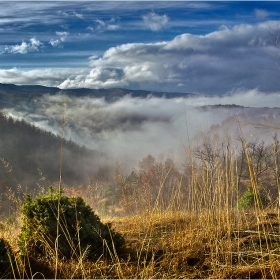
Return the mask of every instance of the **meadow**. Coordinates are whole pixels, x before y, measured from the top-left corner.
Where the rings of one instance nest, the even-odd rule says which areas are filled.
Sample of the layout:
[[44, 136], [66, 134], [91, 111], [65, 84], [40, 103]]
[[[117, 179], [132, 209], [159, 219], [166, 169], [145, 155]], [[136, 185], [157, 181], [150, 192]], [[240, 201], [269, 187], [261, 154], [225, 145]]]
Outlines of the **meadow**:
[[[226, 139], [221, 145], [217, 145], [211, 138], [205, 139], [203, 143], [196, 148], [185, 144], [186, 161], [180, 170], [175, 160], [167, 159], [158, 162], [151, 154], [145, 157], [131, 173], [125, 174], [119, 162], [111, 166], [100, 166], [98, 170], [89, 175], [88, 185], [64, 186], [62, 182], [53, 183], [52, 192], [57, 192], [58, 198], [55, 210], [58, 231], [53, 233], [56, 238], [52, 240], [39, 231], [40, 224], [28, 224], [32, 229], [31, 235], [36, 236], [36, 242], [44, 246], [40, 253], [26, 250], [23, 254], [19, 247], [19, 238], [28, 215], [25, 210], [26, 200], [17, 198], [13, 192], [8, 193], [17, 210], [14, 215], [3, 220], [1, 227], [1, 237], [5, 240], [2, 249], [2, 256], [7, 255], [6, 259], [1, 261], [1, 277], [22, 279], [26, 278], [103, 279], [123, 279], [202, 278], [259, 278], [279, 278], [280, 272], [280, 237], [279, 230], [280, 224], [279, 201], [280, 192], [279, 169], [279, 142], [275, 133], [269, 144], [256, 140], [248, 143], [240, 136], [240, 149], [233, 148], [230, 139]], [[83, 228], [79, 226], [79, 213], [72, 214], [76, 217], [71, 223], [77, 223], [76, 232], [70, 236], [78, 242], [76, 247], [69, 241], [70, 250], [74, 250], [69, 257], [58, 254], [60, 243], [63, 239], [64, 230], [69, 232], [74, 229], [64, 224], [67, 219], [66, 211], [61, 203], [63, 197], [73, 198], [82, 197], [86, 205], [91, 207], [104, 224], [110, 223], [112, 233], [117, 232], [123, 237], [125, 242], [119, 250], [115, 250], [116, 246], [108, 247], [107, 242], [103, 242], [103, 248], [93, 261], [88, 257], [91, 247], [81, 249]], [[39, 197], [48, 197], [49, 190], [42, 185]]]

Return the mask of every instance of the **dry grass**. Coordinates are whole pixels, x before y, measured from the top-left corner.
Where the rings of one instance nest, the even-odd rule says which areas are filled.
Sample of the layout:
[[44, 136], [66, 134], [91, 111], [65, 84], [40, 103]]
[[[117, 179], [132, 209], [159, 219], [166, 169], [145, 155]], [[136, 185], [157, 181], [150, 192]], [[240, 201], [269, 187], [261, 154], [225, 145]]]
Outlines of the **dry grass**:
[[[190, 156], [190, 164], [191, 176], [188, 194], [180, 201], [181, 187], [180, 183], [173, 191], [174, 196], [170, 197], [170, 203], [166, 207], [161, 206], [162, 196], [162, 187], [170, 169], [159, 183], [159, 190], [156, 202], [154, 207], [138, 214], [112, 219], [102, 219], [106, 222], [111, 221], [116, 230], [124, 236], [126, 243], [125, 249], [120, 253], [113, 252], [106, 258], [102, 255], [96, 262], [88, 262], [83, 259], [70, 261], [51, 257], [44, 259], [23, 258], [16, 253], [16, 262], [14, 266], [16, 278], [55, 278], [88, 278], [94, 279], [107, 278], [138, 278], [145, 279], [158, 278], [240, 278], [280, 278], [280, 215], [278, 209], [272, 207], [263, 209], [260, 204], [259, 185], [256, 179], [253, 165], [244, 140], [244, 149], [250, 174], [249, 182], [254, 192], [255, 200], [255, 206], [251, 208], [237, 209], [236, 204], [239, 193], [237, 186], [236, 169], [237, 162], [233, 158], [233, 152], [229, 151], [223, 159], [216, 157], [214, 152], [210, 162], [205, 160], [205, 155], [203, 150], [196, 154], [201, 158], [198, 162]], [[5, 223], [1, 228], [1, 236], [5, 237], [12, 245], [15, 252], [17, 252], [16, 238], [19, 232], [20, 222], [15, 221], [9, 225]], [[53, 268], [57, 265], [57, 271]]]
[[[196, 213], [180, 212], [164, 212], [160, 214], [147, 213], [137, 216], [120, 218], [112, 221], [117, 231], [124, 235], [126, 242], [125, 250], [117, 256], [113, 254], [109, 259], [101, 258], [95, 262], [85, 262], [59, 260], [57, 278], [132, 278], [148, 279], [153, 278], [260, 278], [278, 278], [280, 274], [280, 265], [279, 261], [280, 253], [280, 236], [279, 232], [280, 218], [276, 212], [271, 211], [261, 211], [262, 218], [266, 233], [260, 228], [260, 220], [253, 209], [249, 211], [232, 211], [231, 216], [230, 232], [226, 223], [222, 224], [220, 220], [227, 220], [227, 217], [215, 217], [209, 212]], [[21, 259], [17, 254], [17, 264], [14, 269], [18, 272], [17, 278], [54, 278], [54, 267], [50, 260], [36, 260], [31, 258]], [[9, 235], [6, 227], [2, 232], [9, 241], [13, 242], [13, 235]]]
[[[127, 218], [118, 223], [117, 228], [125, 234], [128, 248], [132, 252], [131, 259], [137, 260], [136, 274], [127, 277], [154, 278], [248, 278], [255, 271], [262, 271], [261, 279], [279, 276], [280, 267], [277, 261], [279, 254], [279, 220], [272, 212], [263, 212], [269, 237], [269, 250], [268, 250], [264, 234], [258, 230], [259, 226], [257, 217], [253, 211], [248, 213], [237, 211], [232, 216], [231, 232], [229, 232], [227, 226], [220, 227], [218, 219], [209, 213], [203, 213], [198, 215], [189, 213], [167, 213], [150, 217], [136, 217], [132, 220]], [[275, 259], [271, 263], [270, 255]]]

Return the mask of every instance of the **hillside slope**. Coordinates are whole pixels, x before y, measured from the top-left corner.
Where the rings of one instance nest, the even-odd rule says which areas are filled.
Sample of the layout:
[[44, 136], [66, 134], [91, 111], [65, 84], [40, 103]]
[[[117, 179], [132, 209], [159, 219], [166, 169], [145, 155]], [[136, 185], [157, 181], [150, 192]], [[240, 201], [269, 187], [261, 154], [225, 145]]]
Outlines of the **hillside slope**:
[[[50, 132], [44, 131], [30, 124], [23, 120], [16, 120], [10, 117], [6, 117], [3, 113], [0, 113], [0, 156], [1, 160], [0, 165], [0, 189], [2, 194], [6, 192], [6, 187], [10, 187], [12, 190], [16, 190], [19, 184], [25, 189], [32, 190], [37, 189], [37, 183], [42, 184], [48, 184], [59, 180], [61, 139]], [[66, 184], [81, 183], [85, 182], [87, 178], [87, 172], [94, 168], [94, 163], [98, 163], [105, 156], [96, 151], [87, 149], [78, 145], [71, 141], [63, 141], [63, 159], [62, 168], [63, 180]], [[42, 182], [42, 178], [45, 178], [45, 182]], [[1, 198], [5, 200], [4, 196]]]

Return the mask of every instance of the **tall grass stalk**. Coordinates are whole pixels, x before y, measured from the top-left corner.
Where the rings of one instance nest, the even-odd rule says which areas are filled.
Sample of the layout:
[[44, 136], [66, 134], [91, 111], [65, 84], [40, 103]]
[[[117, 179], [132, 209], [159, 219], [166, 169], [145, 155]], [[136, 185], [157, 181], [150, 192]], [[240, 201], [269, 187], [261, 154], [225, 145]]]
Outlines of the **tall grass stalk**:
[[[259, 223], [258, 224], [258, 232], [260, 243], [261, 245], [261, 235], [264, 234], [267, 252], [268, 256], [269, 256], [270, 264], [271, 274], [275, 280], [277, 276], [275, 272], [274, 265], [275, 262], [273, 254], [271, 254], [270, 244], [270, 240], [265, 223], [263, 216], [262, 206], [263, 208], [263, 206], [260, 199], [259, 188], [258, 183], [256, 178], [256, 174], [254, 170], [254, 166], [249, 153], [246, 141], [243, 136], [242, 130], [240, 124], [240, 122], [238, 122], [241, 135], [242, 138], [243, 148], [244, 149], [248, 165], [249, 172], [250, 176], [251, 184], [254, 194], [254, 198], [255, 202], [254, 204], [255, 214]], [[263, 251], [262, 246], [260, 246], [261, 255], [262, 257], [265, 255]]]
[[56, 253], [55, 262], [55, 279], [57, 279], [58, 267], [58, 257], [59, 237], [59, 232], [60, 224], [59, 226], [60, 220], [60, 201], [62, 186], [62, 176], [63, 156], [63, 148], [64, 140], [65, 126], [67, 122], [66, 120], [65, 122], [66, 108], [66, 102], [64, 99], [62, 113], [62, 118], [61, 125], [62, 131], [60, 141], [60, 166], [59, 175], [58, 194], [57, 214], [57, 236], [55, 242], [55, 255]]

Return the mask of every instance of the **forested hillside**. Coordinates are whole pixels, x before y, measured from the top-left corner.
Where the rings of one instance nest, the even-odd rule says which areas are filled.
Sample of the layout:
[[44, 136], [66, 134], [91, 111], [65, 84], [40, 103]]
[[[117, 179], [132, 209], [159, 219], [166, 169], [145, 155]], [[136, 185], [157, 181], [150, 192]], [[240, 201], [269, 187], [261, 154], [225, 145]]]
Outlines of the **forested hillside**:
[[[10, 117], [6, 117], [3, 113], [0, 113], [0, 156], [1, 160], [0, 165], [0, 187], [2, 195], [2, 200], [5, 201], [4, 195], [7, 186], [15, 190], [19, 184], [25, 189], [33, 190], [36, 189], [36, 183], [40, 183], [44, 179], [44, 185], [59, 180], [60, 162], [60, 158], [61, 138], [49, 132], [44, 131], [30, 124], [23, 120], [16, 120]], [[87, 177], [87, 172], [93, 168], [92, 164], [100, 159], [102, 155], [99, 152], [87, 149], [78, 145], [71, 141], [63, 141], [63, 162], [62, 166], [63, 180], [66, 184], [81, 183], [85, 181]]]

